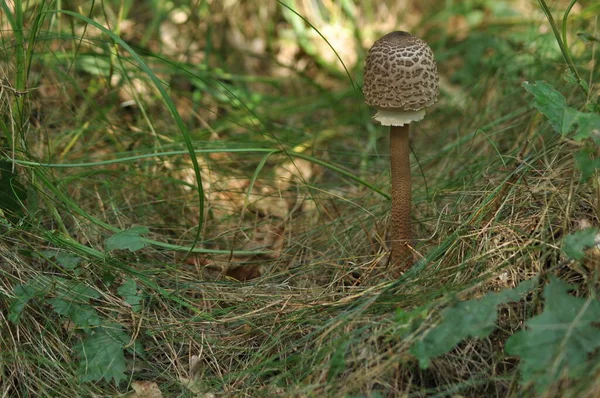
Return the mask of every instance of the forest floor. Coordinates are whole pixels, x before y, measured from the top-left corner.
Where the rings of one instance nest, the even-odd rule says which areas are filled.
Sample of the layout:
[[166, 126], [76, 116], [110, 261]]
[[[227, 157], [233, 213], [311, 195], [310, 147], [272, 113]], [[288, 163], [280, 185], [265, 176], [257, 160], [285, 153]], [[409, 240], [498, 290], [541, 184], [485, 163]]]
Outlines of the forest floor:
[[[392, 6], [373, 1], [293, 1], [274, 2], [212, 1], [188, 2], [75, 1], [60, 9], [61, 2], [3, 2], [0, 18], [0, 129], [3, 135], [0, 168], [0, 394], [4, 397], [126, 396], [131, 397], [446, 397], [600, 397], [598, 248], [600, 112], [598, 82], [599, 3], [558, 2], [498, 1], [460, 2], [408, 1]], [[401, 29], [425, 39], [434, 51], [440, 75], [440, 99], [411, 130], [415, 266], [396, 279], [388, 268], [389, 164], [387, 129], [372, 121], [373, 110], [365, 105], [361, 90], [365, 51], [384, 33]]]

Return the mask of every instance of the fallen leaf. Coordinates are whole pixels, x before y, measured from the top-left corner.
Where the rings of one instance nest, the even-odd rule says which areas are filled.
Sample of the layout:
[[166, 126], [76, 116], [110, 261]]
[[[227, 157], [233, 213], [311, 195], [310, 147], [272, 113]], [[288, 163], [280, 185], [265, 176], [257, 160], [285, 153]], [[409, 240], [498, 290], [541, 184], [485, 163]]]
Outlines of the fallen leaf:
[[288, 189], [292, 183], [307, 183], [314, 175], [313, 163], [304, 159], [296, 159], [282, 164], [276, 167], [274, 172], [275, 176], [275, 184], [278, 189], [282, 191]]
[[135, 381], [131, 383], [131, 386], [135, 392], [127, 395], [128, 398], [163, 398], [162, 394], [158, 386], [155, 382], [145, 381]]
[[235, 267], [228, 268], [226, 275], [237, 280], [242, 282], [258, 278], [262, 275], [261, 269], [260, 265], [256, 264], [246, 264]]

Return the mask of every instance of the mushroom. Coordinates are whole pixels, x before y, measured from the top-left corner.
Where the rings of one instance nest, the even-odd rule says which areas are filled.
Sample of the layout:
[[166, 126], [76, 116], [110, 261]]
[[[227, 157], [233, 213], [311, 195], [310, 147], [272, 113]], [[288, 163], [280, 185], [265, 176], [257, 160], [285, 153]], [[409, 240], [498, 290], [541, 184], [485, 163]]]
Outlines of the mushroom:
[[390, 230], [391, 240], [391, 265], [395, 277], [412, 266], [413, 258], [410, 242], [412, 238], [411, 225], [411, 182], [409, 136], [409, 123], [422, 120], [425, 114], [425, 109], [436, 103], [439, 93], [437, 68], [432, 51], [426, 42], [406, 32], [397, 31], [385, 35], [376, 41], [369, 51], [365, 62], [363, 93], [367, 104], [376, 108], [378, 112], [374, 117], [381, 125], [390, 126], [390, 152], [392, 209]]

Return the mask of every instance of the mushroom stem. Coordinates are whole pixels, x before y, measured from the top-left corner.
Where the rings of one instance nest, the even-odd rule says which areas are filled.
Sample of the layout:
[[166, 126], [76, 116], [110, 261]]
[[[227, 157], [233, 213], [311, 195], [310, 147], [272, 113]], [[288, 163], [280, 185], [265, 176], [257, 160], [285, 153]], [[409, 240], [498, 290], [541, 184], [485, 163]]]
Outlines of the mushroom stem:
[[391, 234], [391, 264], [393, 277], [397, 277], [402, 272], [411, 267], [413, 262], [413, 257], [411, 249], [409, 246], [412, 238], [411, 227], [411, 181], [410, 158], [409, 135], [409, 123], [402, 126], [390, 126], [390, 154], [391, 176], [391, 189], [392, 207], [390, 228]]

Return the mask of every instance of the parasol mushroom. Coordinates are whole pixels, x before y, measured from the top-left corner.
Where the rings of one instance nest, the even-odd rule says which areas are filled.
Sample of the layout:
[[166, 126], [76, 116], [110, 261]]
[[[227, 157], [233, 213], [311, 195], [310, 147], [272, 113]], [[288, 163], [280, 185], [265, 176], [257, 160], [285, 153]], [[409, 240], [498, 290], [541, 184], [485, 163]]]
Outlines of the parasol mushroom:
[[363, 93], [367, 104], [376, 108], [378, 112], [374, 117], [381, 125], [390, 126], [390, 153], [392, 209], [390, 226], [391, 246], [391, 265], [395, 277], [412, 266], [413, 256], [410, 244], [412, 239], [411, 216], [411, 183], [409, 133], [409, 123], [422, 120], [425, 115], [425, 109], [436, 103], [439, 93], [437, 68], [432, 51], [426, 42], [406, 32], [396, 31], [385, 35], [376, 41], [369, 51], [366, 60], [364, 75]]

